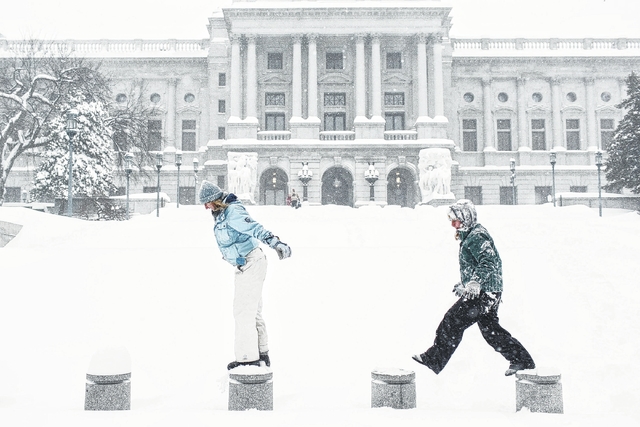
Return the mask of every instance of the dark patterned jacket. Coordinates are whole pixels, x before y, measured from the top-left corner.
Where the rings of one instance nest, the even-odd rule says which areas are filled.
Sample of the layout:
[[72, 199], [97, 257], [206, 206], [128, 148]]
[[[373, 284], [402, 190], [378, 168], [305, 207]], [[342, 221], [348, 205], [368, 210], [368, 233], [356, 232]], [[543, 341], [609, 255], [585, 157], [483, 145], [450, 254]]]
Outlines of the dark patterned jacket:
[[485, 292], [502, 292], [503, 288], [502, 271], [502, 262], [493, 240], [486, 229], [481, 225], [477, 223], [467, 230], [458, 230], [458, 235], [460, 240], [459, 263], [460, 263], [461, 283], [465, 285], [472, 281], [478, 282], [481, 286], [481, 290]]

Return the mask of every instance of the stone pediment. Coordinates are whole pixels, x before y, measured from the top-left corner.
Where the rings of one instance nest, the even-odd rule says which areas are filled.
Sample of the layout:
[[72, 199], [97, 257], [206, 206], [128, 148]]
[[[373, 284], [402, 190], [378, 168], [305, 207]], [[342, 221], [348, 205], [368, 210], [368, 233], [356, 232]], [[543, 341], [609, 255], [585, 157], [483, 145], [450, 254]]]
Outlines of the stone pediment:
[[526, 110], [529, 113], [549, 113], [550, 111], [551, 110], [547, 107], [546, 107], [539, 105], [535, 105]]
[[616, 114], [620, 112], [621, 111], [613, 106], [607, 105], [608, 106], [603, 106], [596, 108], [596, 112], [600, 114], [605, 113], [612, 114]]
[[470, 117], [483, 114], [483, 112], [481, 109], [471, 106], [463, 106], [463, 107], [459, 109], [459, 115], [462, 116], [468, 116]]
[[411, 83], [411, 79], [407, 76], [403, 74], [392, 74], [394, 75], [384, 77], [383, 80], [383, 84], [394, 85], [398, 85], [409, 84]]
[[184, 106], [186, 107], [182, 107], [176, 110], [177, 113], [181, 114], [190, 113], [195, 115], [199, 115], [201, 112], [200, 110], [194, 107], [190, 106]]
[[354, 82], [347, 74], [341, 73], [328, 73], [319, 78], [317, 82], [324, 84], [350, 84]]
[[290, 84], [291, 82], [290, 80], [279, 74], [266, 74], [266, 75], [260, 78], [259, 81], [260, 84], [275, 84], [273, 85], [282, 84]]

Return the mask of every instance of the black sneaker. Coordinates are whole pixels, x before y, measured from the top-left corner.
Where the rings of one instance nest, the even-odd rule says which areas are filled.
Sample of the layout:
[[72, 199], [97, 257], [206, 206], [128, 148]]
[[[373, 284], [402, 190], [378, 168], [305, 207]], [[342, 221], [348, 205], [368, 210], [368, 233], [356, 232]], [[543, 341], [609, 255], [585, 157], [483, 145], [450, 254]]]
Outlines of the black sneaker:
[[512, 363], [509, 367], [505, 372], [505, 376], [510, 376], [516, 374], [518, 371], [531, 369], [535, 369], [535, 364], [533, 363], [528, 364], [516, 363]]
[[264, 362], [264, 364], [268, 367], [270, 367], [270, 359], [268, 354], [268, 350], [267, 352], [261, 352], [260, 355], [259, 362]]
[[260, 366], [260, 360], [254, 360], [256, 361], [242, 362], [234, 361], [228, 364], [227, 369], [231, 370], [240, 366]]

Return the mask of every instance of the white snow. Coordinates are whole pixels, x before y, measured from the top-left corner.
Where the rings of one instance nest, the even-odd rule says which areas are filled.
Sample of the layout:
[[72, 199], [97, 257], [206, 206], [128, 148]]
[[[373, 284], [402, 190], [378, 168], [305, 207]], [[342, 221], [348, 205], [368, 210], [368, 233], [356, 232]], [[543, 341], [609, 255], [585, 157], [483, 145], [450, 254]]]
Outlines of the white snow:
[[[500, 309], [501, 323], [530, 350], [540, 369], [562, 374], [564, 415], [515, 412], [515, 379], [503, 375], [508, 363], [484, 342], [476, 326], [470, 328], [446, 369], [438, 376], [412, 360], [410, 355], [427, 350], [439, 321], [455, 299], [450, 289], [458, 281], [457, 244], [443, 208], [305, 206], [299, 210], [272, 206], [248, 207], [253, 217], [293, 247], [293, 257], [282, 261], [265, 245], [269, 267], [264, 293], [264, 315], [269, 331], [274, 387], [274, 412], [227, 412], [226, 366], [233, 358], [232, 282], [235, 269], [223, 262], [213, 239], [211, 214], [200, 206], [166, 206], [159, 214], [139, 215], [127, 222], [87, 222], [19, 208], [0, 207], [0, 220], [24, 225], [21, 231], [0, 253], [2, 276], [0, 288], [0, 426], [276, 426], [510, 426], [638, 426], [640, 419], [640, 366], [638, 255], [640, 251], [640, 214], [606, 208], [601, 219], [596, 210], [580, 206], [557, 208], [542, 206], [478, 206], [479, 220], [492, 233], [503, 260], [505, 281], [504, 303]], [[94, 355], [106, 342], [126, 347], [131, 359], [132, 410], [117, 412], [84, 411], [85, 376]], [[417, 408], [412, 410], [370, 409], [371, 371], [380, 367], [416, 371]]]

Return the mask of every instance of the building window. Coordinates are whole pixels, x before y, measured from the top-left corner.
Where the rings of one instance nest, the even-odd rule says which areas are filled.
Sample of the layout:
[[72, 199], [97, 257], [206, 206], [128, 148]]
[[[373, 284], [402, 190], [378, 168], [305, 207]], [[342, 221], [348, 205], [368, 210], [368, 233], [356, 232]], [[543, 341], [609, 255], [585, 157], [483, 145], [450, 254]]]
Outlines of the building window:
[[218, 76], [218, 85], [219, 87], [223, 87], [226, 86], [226, 73], [219, 73]]
[[157, 93], [153, 93], [150, 97], [150, 101], [155, 104], [159, 103], [161, 100], [161, 96]]
[[601, 148], [605, 150], [608, 150], [610, 146], [613, 141], [615, 130], [615, 123], [614, 119], [600, 119]]
[[5, 202], [14, 203], [18, 203], [22, 201], [21, 198], [21, 187], [5, 187], [5, 191], [4, 200]]
[[149, 151], [160, 151], [162, 148], [162, 120], [148, 120], [148, 129]]
[[532, 150], [546, 150], [546, 140], [545, 119], [531, 119], [531, 126]]
[[281, 131], [285, 130], [285, 113], [265, 113], [265, 126], [267, 131]]
[[219, 100], [218, 103], [218, 112], [221, 113], [225, 113], [226, 111], [226, 101], [224, 100]]
[[285, 94], [283, 93], [266, 93], [265, 96], [265, 105], [268, 106], [285, 106]]
[[508, 96], [505, 92], [502, 92], [498, 94], [498, 100], [503, 103], [508, 101], [509, 97]]
[[400, 130], [405, 130], [404, 123], [404, 119], [405, 115], [401, 112], [390, 112], [385, 114], [385, 131]]
[[342, 52], [326, 52], [326, 69], [335, 70], [343, 70], [343, 56]]
[[384, 105], [387, 106], [404, 106], [405, 104], [405, 100], [404, 93], [397, 93], [393, 92], [395, 93], [385, 93], [384, 96]]
[[610, 101], [612, 97], [610, 92], [606, 92], [606, 91], [601, 93], [601, 97], [602, 101], [607, 102], [609, 102]]
[[118, 130], [114, 132], [112, 136], [112, 140], [114, 144], [114, 148], [119, 151], [125, 151], [128, 149], [127, 142], [127, 135], [124, 131], [120, 130]]
[[270, 52], [269, 54], [268, 52], [267, 64], [267, 68], [271, 70], [279, 70], [283, 69], [283, 54], [280, 52]]
[[143, 193], [157, 193], [158, 191], [158, 187], [154, 186], [144, 186], [143, 189]]
[[389, 52], [386, 56], [386, 65], [387, 69], [401, 69], [402, 67], [402, 57], [401, 52]]
[[535, 194], [535, 204], [542, 204], [554, 201], [552, 200], [552, 186], [537, 186], [534, 188]]
[[468, 92], [464, 94], [463, 97], [464, 100], [469, 103], [473, 102], [475, 98], [473, 94], [474, 93]]
[[184, 100], [185, 102], [190, 103], [194, 102], [195, 98], [195, 95], [191, 93], [187, 93], [186, 95], [185, 93]]
[[219, 127], [217, 128], [218, 138], [220, 140], [224, 140], [226, 137], [226, 128], [224, 127]]
[[570, 186], [570, 192], [575, 193], [586, 193], [587, 191], [587, 186]]
[[498, 151], [512, 151], [511, 130], [511, 119], [497, 119], [497, 133]]
[[538, 92], [536, 92], [532, 94], [532, 100], [537, 103], [541, 102], [543, 98], [542, 94]]
[[477, 119], [463, 119], [462, 122], [463, 147], [463, 151], [477, 151]]
[[475, 205], [482, 205], [483, 201], [482, 196], [482, 186], [465, 186], [464, 191], [465, 199], [469, 200]]
[[115, 99], [117, 103], [126, 103], [128, 98], [127, 97], [124, 93], [121, 93], [117, 94]]
[[[500, 204], [503, 205], [514, 205], [514, 196], [513, 187], [509, 186], [501, 186], [500, 189]], [[516, 186], [516, 190], [515, 195], [517, 201], [517, 192], [518, 188]]]
[[324, 131], [342, 131], [346, 130], [346, 114], [341, 112], [337, 112], [333, 113], [324, 113]]
[[566, 119], [566, 136], [567, 150], [580, 150], [580, 119]]
[[567, 92], [566, 98], [568, 101], [572, 103], [576, 101], [577, 99], [577, 95], [573, 92], [569, 92], [568, 94]]
[[182, 120], [182, 151], [196, 151], [196, 120]]
[[344, 93], [325, 93], [324, 96], [324, 106], [346, 106], [346, 94]]

